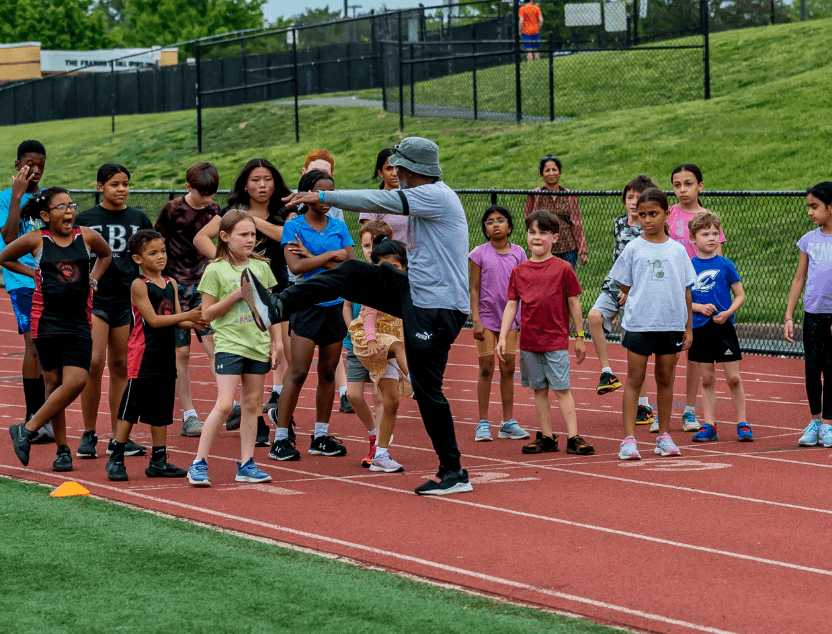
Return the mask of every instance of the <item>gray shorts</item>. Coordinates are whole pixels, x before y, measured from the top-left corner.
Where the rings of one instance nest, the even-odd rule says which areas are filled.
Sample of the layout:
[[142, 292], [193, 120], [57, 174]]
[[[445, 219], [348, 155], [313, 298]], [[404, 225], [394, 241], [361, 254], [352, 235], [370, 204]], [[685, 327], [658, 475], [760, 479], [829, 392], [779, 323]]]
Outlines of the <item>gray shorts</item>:
[[346, 354], [346, 363], [347, 383], [371, 383], [370, 373], [356, 356], [352, 350], [347, 349]]
[[536, 390], [549, 388], [558, 391], [570, 389], [570, 363], [568, 350], [538, 352], [526, 351], [519, 351], [520, 361], [521, 385]]
[[602, 292], [598, 297], [591, 310], [595, 310], [601, 313], [604, 318], [603, 328], [609, 334], [612, 330], [612, 320], [620, 313], [623, 319], [626, 304], [621, 307], [607, 292]]

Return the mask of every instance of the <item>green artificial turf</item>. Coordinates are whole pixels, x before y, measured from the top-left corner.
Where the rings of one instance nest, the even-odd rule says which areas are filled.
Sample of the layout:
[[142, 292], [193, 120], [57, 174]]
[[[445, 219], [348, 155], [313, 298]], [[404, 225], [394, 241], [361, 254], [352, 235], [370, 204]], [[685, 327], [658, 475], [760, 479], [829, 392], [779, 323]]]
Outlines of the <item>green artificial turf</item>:
[[608, 627], [443, 589], [395, 576], [214, 531], [184, 522], [163, 518], [91, 498], [50, 498], [47, 488], [0, 478], [0, 498], [4, 503], [0, 518], [0, 568], [3, 582], [0, 586], [0, 631], [73, 634], [129, 632], [150, 634], [204, 632], [216, 633], [327, 632], [349, 633], [406, 632], [410, 634], [504, 633], [531, 634], [535, 632], [596, 633], [619, 631]]

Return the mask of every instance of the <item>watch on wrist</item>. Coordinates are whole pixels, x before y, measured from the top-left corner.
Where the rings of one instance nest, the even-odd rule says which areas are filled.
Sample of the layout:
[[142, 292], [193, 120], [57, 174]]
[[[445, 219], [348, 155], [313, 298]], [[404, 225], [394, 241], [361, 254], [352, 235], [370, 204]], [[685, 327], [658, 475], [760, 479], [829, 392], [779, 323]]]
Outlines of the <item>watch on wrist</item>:
[[91, 278], [90, 279], [90, 286], [93, 290], [97, 290], [98, 282], [98, 280]]
[[581, 331], [576, 333], [575, 332], [575, 337], [585, 338], [585, 331]]

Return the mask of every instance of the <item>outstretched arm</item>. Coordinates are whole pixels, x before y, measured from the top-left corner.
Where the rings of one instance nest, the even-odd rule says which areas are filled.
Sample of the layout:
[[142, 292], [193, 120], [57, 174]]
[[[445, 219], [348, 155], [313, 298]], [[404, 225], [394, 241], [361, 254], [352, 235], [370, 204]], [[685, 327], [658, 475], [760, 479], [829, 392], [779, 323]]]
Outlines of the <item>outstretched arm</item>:
[[323, 199], [326, 203], [344, 210], [362, 213], [373, 213], [406, 214], [404, 193], [400, 190], [377, 190], [347, 190], [327, 192], [304, 192], [293, 194], [283, 199], [286, 203], [286, 207], [293, 208], [302, 204], [315, 203], [320, 200], [320, 194], [324, 194]]

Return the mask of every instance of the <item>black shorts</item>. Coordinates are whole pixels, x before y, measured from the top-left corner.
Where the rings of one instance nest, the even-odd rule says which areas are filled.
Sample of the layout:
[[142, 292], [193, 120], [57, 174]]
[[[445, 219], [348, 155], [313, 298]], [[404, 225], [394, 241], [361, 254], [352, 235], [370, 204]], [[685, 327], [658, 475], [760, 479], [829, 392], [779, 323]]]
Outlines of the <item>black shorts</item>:
[[674, 354], [681, 352], [684, 344], [684, 332], [671, 331], [667, 332], [634, 332], [628, 331], [624, 333], [621, 345], [627, 350], [643, 356]]
[[305, 338], [312, 340], [319, 346], [326, 346], [343, 340], [348, 332], [342, 313], [343, 303], [330, 306], [321, 306], [315, 305], [291, 314], [289, 323], [291, 332]]
[[132, 320], [132, 309], [131, 304], [122, 305], [105, 302], [96, 303], [94, 296], [93, 307], [91, 313], [104, 321], [112, 329], [130, 325]]
[[167, 426], [172, 424], [175, 400], [176, 376], [159, 376], [157, 377], [135, 378], [129, 380], [122, 397], [118, 412], [118, 419], [135, 424], [139, 422], [153, 426]]
[[734, 326], [730, 321], [719, 325], [710, 319], [705, 324], [693, 330], [693, 339], [692, 344], [688, 351], [688, 360], [700, 363], [722, 363], [738, 361], [742, 359], [739, 343]]
[[69, 366], [76, 367], [89, 371], [91, 362], [92, 346], [92, 339], [88, 332], [86, 337], [82, 335], [60, 335], [40, 337], [33, 339], [41, 371], [50, 371]]
[[233, 375], [240, 376], [246, 374], [257, 374], [261, 375], [266, 374], [271, 370], [271, 364], [267, 361], [261, 361], [255, 360], [235, 354], [226, 352], [216, 352], [215, 357], [215, 372], [219, 375]]

